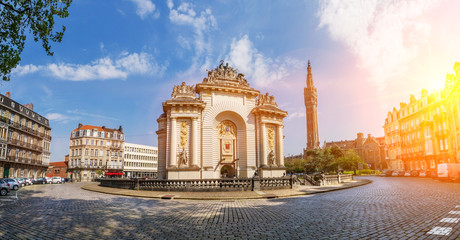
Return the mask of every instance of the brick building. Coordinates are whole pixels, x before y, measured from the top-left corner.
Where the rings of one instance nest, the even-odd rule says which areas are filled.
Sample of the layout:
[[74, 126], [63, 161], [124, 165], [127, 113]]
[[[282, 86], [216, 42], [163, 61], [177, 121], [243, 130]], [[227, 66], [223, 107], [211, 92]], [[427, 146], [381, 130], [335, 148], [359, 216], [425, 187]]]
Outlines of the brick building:
[[384, 137], [374, 137], [370, 134], [367, 135], [367, 138], [364, 138], [364, 133], [358, 133], [356, 139], [352, 140], [333, 141], [329, 142], [324, 142], [323, 148], [329, 148], [335, 146], [339, 147], [343, 151], [345, 152], [352, 148], [361, 158], [365, 163], [369, 164], [371, 169], [384, 169], [388, 168], [388, 164], [385, 157], [385, 150]]
[[67, 166], [65, 161], [61, 162], [50, 162], [48, 169], [46, 173], [46, 177], [59, 177], [64, 178], [68, 177], [67, 174]]

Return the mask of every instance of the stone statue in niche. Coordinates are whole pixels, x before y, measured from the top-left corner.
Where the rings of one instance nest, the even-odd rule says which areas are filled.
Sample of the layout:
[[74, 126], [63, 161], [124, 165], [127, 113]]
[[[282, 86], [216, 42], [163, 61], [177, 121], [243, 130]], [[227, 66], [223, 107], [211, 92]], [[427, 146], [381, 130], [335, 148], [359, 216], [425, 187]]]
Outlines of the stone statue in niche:
[[268, 162], [270, 166], [276, 165], [275, 164], [276, 162], [276, 158], [273, 150], [271, 151], [270, 151], [267, 158], [268, 158]]
[[186, 166], [188, 162], [187, 151], [186, 153], [185, 148], [182, 148], [182, 150], [179, 155], [179, 166]]

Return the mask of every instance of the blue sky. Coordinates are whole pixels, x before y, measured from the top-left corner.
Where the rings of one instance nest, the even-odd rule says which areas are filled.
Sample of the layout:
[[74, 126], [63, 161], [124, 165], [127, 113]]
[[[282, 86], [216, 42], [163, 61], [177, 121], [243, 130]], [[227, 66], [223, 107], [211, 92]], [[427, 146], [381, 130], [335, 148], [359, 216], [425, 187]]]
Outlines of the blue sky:
[[206, 75], [206, 69], [216, 68], [222, 58], [245, 74], [252, 87], [275, 96], [278, 105], [290, 114], [285, 121], [285, 155], [300, 153], [306, 144], [305, 111], [303, 100], [307, 60], [311, 60], [314, 81], [318, 91], [318, 113], [320, 141], [353, 139], [358, 131], [383, 137], [383, 124], [387, 112], [403, 101], [408, 101], [410, 94], [418, 96], [422, 87], [431, 91], [442, 86], [446, 73], [451, 72], [454, 61], [460, 61], [460, 29], [457, 25], [460, 19], [455, 9], [460, 9], [458, 1], [426, 1], [416, 0], [398, 1], [360, 0], [340, 1], [163, 1], [137, 0], [106, 1], [77, 0], [72, 3], [69, 18], [57, 21], [57, 26], [64, 24], [67, 30], [61, 43], [53, 45], [54, 57], [47, 56], [39, 43], [35, 43], [29, 37], [19, 66], [15, 69], [10, 82], [1, 83], [0, 92], [12, 91], [12, 98], [24, 104], [33, 102], [35, 111], [50, 119], [52, 130], [51, 161], [62, 161], [68, 150], [70, 132], [80, 123], [116, 128], [122, 124], [128, 142], [157, 146], [157, 119], [162, 111], [161, 103], [170, 97], [173, 86], [185, 81], [189, 84], [199, 83]]

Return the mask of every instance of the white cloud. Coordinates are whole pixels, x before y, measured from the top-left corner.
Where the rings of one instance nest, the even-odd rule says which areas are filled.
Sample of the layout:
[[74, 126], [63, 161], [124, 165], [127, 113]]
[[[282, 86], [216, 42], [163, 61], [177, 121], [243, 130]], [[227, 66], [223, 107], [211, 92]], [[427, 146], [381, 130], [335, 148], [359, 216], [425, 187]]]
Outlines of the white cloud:
[[136, 74], [156, 74], [161, 76], [165, 70], [167, 66], [161, 66], [155, 62], [152, 56], [144, 52], [138, 53], [133, 53], [123, 52], [114, 60], [109, 57], [100, 58], [94, 61], [89, 64], [55, 63], [44, 66], [27, 65], [23, 67], [19, 66], [13, 70], [13, 74], [22, 75], [34, 73], [40, 71], [44, 74], [49, 74], [62, 80], [79, 81], [97, 80], [118, 79], [126, 79], [129, 75]]
[[301, 112], [295, 112], [289, 113], [286, 119], [286, 121], [289, 121], [295, 118], [302, 118], [302, 119], [306, 117], [306, 115], [305, 111]]
[[99, 80], [112, 79], [126, 79], [128, 74], [115, 66], [113, 62], [110, 58], [102, 58], [95, 61], [90, 64], [85, 65], [62, 63], [56, 64], [52, 64], [48, 65], [48, 69], [52, 75], [56, 77], [64, 80], [79, 81], [83, 81], [99, 79]]
[[432, 7], [436, 1], [415, 0], [397, 1], [375, 0], [361, 1], [363, 0], [331, 1], [322, 0], [320, 3], [320, 9], [318, 13], [320, 20], [319, 27], [327, 27], [328, 31], [332, 38], [343, 43], [349, 47], [351, 51], [359, 57], [360, 66], [368, 71], [371, 75], [371, 80], [381, 86], [387, 79], [399, 75], [406, 70], [407, 66], [412, 59], [416, 58], [420, 48], [427, 40], [431, 27], [429, 24], [420, 20], [420, 16]]
[[234, 38], [230, 47], [230, 52], [226, 60], [247, 76], [248, 80], [255, 83], [256, 86], [263, 87], [276, 87], [272, 84], [285, 79], [289, 76], [289, 72], [294, 68], [302, 68], [303, 66], [302, 62], [292, 58], [279, 58], [273, 59], [266, 57], [256, 49], [247, 35], [245, 35], [238, 39]]
[[144, 19], [147, 15], [152, 14], [154, 18], [158, 18], [159, 16], [159, 11], [155, 11], [156, 7], [154, 3], [150, 0], [129, 0], [136, 4], [137, 8], [136, 13], [141, 19]]
[[[195, 36], [193, 36], [196, 54], [199, 55], [210, 49], [209, 43], [205, 37], [206, 32], [217, 27], [217, 21], [212, 13], [211, 9], [207, 8], [198, 15], [193, 8], [192, 4], [186, 2], [182, 2], [177, 8], [174, 8], [174, 4], [172, 0], [168, 0], [167, 4], [170, 11], [169, 18], [172, 23], [179, 25], [187, 26], [192, 27]], [[184, 43], [186, 39], [180, 35], [178, 41]], [[188, 48], [187, 44], [181, 44], [184, 48]]]
[[87, 119], [89, 117], [99, 119], [104, 119], [118, 121], [120, 120], [117, 118], [107, 116], [98, 114], [89, 113], [82, 111], [78, 109], [73, 109], [75, 110], [68, 110], [67, 113], [75, 115], [79, 118], [82, 116]]
[[45, 115], [45, 116], [48, 120], [57, 122], [66, 123], [69, 121], [70, 117], [64, 115], [59, 113], [49, 113]]
[[37, 66], [32, 64], [28, 64], [23, 66], [19, 65], [15, 68], [13, 69], [11, 73], [14, 75], [21, 76], [34, 73], [40, 70], [41, 70], [42, 67], [41, 66]]

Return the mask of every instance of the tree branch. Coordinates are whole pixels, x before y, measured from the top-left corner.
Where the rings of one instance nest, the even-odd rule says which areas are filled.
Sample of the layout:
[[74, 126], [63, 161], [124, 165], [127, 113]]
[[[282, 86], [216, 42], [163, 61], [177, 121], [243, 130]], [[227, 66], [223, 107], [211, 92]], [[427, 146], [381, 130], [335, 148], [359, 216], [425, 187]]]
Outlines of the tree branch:
[[2, 1], [0, 1], [0, 5], [4, 5], [3, 6], [8, 8], [13, 11], [19, 14], [22, 14], [30, 9], [31, 8], [26, 8], [22, 10], [18, 10], [13, 7], [12, 5], [5, 3]]

